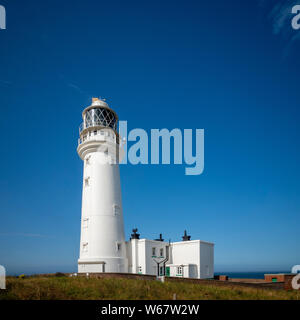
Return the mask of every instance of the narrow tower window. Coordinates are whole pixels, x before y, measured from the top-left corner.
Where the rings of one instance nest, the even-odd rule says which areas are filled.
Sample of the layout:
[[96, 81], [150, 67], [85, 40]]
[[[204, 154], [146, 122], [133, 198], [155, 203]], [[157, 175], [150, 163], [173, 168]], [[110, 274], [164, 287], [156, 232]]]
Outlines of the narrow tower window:
[[90, 160], [91, 156], [87, 156], [86, 159], [86, 165], [89, 165], [90, 164]]
[[87, 177], [83, 180], [85, 181], [85, 185], [86, 187], [90, 185], [90, 177]]
[[87, 218], [86, 217], [83, 221], [83, 228], [88, 228], [88, 223], [89, 219]]
[[83, 246], [82, 250], [83, 252], [87, 252], [88, 250], [88, 244], [86, 241], [84, 244], [83, 242]]
[[121, 211], [120, 205], [119, 207], [117, 204], [114, 204], [113, 207], [113, 214], [116, 215], [120, 215]]

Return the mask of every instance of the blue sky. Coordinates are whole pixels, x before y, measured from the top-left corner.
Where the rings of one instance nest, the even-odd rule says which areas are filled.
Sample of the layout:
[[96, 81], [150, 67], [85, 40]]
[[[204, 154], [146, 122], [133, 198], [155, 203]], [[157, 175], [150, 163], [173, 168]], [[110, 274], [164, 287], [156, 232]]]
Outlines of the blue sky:
[[292, 30], [287, 5], [292, 6], [295, 1], [132, 1], [32, 1], [0, 0], [7, 10], [7, 30], [0, 30], [0, 97], [2, 137], [1, 141], [0, 212], [0, 262], [10, 274], [40, 272], [75, 271], [79, 250], [82, 174], [82, 163], [76, 152], [78, 133], [82, 109], [90, 104], [91, 96], [103, 96], [121, 119], [128, 121], [128, 129], [142, 128], [148, 131], [152, 128], [205, 129], [205, 170], [201, 176], [185, 176], [184, 165], [121, 165], [121, 179], [126, 236], [128, 240], [132, 227], [138, 227], [142, 237], [155, 238], [162, 232], [164, 238], [179, 241], [185, 228], [193, 238], [215, 242], [215, 262], [217, 271], [289, 270], [293, 265], [300, 263], [299, 236], [300, 189], [299, 70], [300, 31]]

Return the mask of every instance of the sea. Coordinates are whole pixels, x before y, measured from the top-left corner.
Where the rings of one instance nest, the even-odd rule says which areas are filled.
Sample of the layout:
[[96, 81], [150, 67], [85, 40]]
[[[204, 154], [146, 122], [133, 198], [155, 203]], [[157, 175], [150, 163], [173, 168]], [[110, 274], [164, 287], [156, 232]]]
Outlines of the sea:
[[264, 279], [264, 275], [267, 274], [274, 274], [285, 273], [289, 273], [292, 271], [288, 270], [290, 271], [273, 271], [255, 272], [216, 272], [215, 275], [226, 275], [230, 278], [251, 279]]

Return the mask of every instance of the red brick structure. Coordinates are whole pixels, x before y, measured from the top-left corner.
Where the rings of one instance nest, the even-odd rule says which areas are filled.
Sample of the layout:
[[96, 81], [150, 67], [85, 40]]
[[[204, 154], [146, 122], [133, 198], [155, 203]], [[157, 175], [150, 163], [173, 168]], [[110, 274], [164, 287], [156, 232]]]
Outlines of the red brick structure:
[[[295, 290], [292, 286], [292, 279], [297, 275], [295, 274], [289, 274], [291, 275], [286, 275], [284, 285], [284, 289], [287, 290]], [[300, 284], [300, 280], [299, 279], [298, 284]], [[300, 288], [299, 289], [300, 291]]]
[[285, 278], [287, 274], [265, 274], [265, 282], [285, 282]]
[[[265, 274], [265, 282], [269, 282], [267, 283], [274, 282], [280, 282], [284, 283], [284, 289], [287, 290], [294, 290], [292, 286], [292, 279], [297, 275], [295, 274]], [[300, 280], [299, 279], [298, 284], [300, 284]]]
[[217, 275], [213, 277], [215, 278], [213, 279], [223, 281], [228, 281], [228, 279], [229, 279], [227, 275]]

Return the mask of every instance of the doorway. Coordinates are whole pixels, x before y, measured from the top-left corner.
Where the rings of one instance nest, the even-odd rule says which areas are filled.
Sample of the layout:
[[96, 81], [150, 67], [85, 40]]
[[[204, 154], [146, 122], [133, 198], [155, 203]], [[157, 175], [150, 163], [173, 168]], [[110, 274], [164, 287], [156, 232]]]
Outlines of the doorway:
[[166, 267], [166, 276], [169, 277], [170, 277], [170, 267]]

